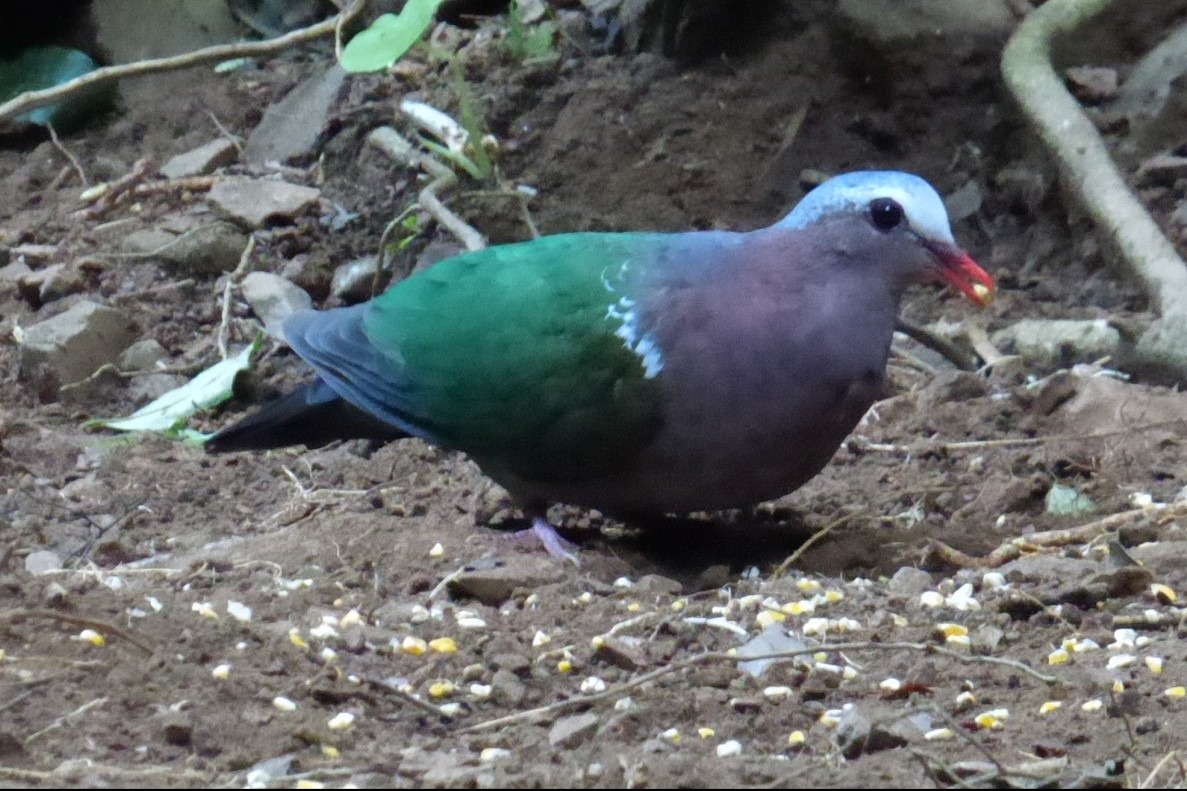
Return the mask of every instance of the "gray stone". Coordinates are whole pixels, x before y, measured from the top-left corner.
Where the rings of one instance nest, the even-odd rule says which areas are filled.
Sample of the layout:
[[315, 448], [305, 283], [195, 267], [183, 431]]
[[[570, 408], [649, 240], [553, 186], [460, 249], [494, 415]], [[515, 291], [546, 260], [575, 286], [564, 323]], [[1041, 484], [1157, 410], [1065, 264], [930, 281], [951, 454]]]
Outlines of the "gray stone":
[[140, 340], [134, 343], [123, 352], [119, 360], [119, 368], [123, 371], [151, 371], [156, 369], [158, 363], [168, 358], [169, 354], [160, 343], [150, 338]]
[[864, 754], [902, 747], [910, 741], [901, 729], [892, 729], [884, 726], [872, 724], [868, 717], [855, 705], [845, 707], [836, 730], [835, 736], [838, 747], [846, 759], [852, 760]]
[[37, 293], [40, 303], [45, 304], [82, 291], [85, 286], [84, 278], [78, 270], [65, 264], [55, 264], [35, 272], [29, 278], [37, 283]]
[[148, 229], [132, 232], [125, 237], [122, 244], [124, 252], [140, 255], [159, 261], [181, 274], [203, 277], [221, 274], [235, 269], [249, 238], [236, 224], [223, 221], [208, 222], [181, 228], [176, 232], [159, 228]]
[[513, 673], [508, 670], [497, 670], [493, 676], [491, 682], [493, 699], [499, 703], [514, 707], [519, 705], [525, 697], [527, 690], [523, 682]]
[[33, 274], [33, 270], [29, 267], [23, 258], [19, 258], [8, 263], [0, 268], [0, 281], [14, 282], [19, 282]]
[[550, 729], [548, 737], [550, 746], [568, 749], [575, 748], [595, 734], [599, 724], [599, 717], [591, 712], [562, 717]]
[[898, 570], [887, 583], [887, 591], [907, 599], [917, 599], [923, 592], [933, 588], [932, 576], [928, 572], [912, 567], [903, 567]]
[[1079, 66], [1066, 69], [1065, 74], [1074, 94], [1081, 100], [1091, 102], [1099, 102], [1109, 100], [1116, 96], [1119, 84], [1117, 70], [1109, 67]]
[[498, 606], [510, 598], [516, 589], [530, 590], [557, 581], [561, 578], [561, 570], [555, 562], [538, 558], [512, 556], [506, 564], [495, 568], [468, 570], [457, 575], [450, 583], [451, 593], [455, 596], [469, 597], [491, 606]]
[[152, 373], [135, 377], [127, 384], [127, 391], [130, 397], [137, 403], [147, 403], [185, 385], [188, 380], [184, 377], [174, 374], [158, 373]]
[[310, 159], [316, 153], [319, 141], [326, 127], [330, 112], [340, 93], [347, 74], [336, 62], [310, 77], [294, 88], [280, 101], [267, 107], [260, 122], [248, 137], [244, 152], [246, 158], [251, 164], [261, 165], [271, 162], [285, 162]]
[[45, 550], [41, 550], [30, 553], [25, 560], [25, 565], [26, 571], [32, 574], [37, 575], [55, 571], [63, 567], [62, 561], [59, 555], [53, 551]]
[[852, 760], [860, 756], [864, 751], [872, 729], [872, 723], [856, 705], [849, 705], [844, 710], [835, 731], [834, 737], [838, 748], [846, 759]]
[[331, 279], [331, 294], [348, 303], [358, 303], [371, 298], [377, 271], [377, 260], [375, 256], [369, 256], [351, 261], [336, 268]]
[[20, 380], [34, 386], [43, 400], [55, 400], [62, 385], [82, 381], [103, 365], [115, 362], [123, 350], [134, 341], [137, 335], [134, 323], [119, 310], [90, 302], [81, 302], [67, 311], [25, 329], [20, 340]]
[[283, 327], [288, 318], [297, 311], [310, 309], [312, 305], [312, 298], [299, 287], [275, 274], [263, 272], [252, 272], [243, 279], [241, 286], [243, 295], [255, 314], [263, 323], [267, 332], [275, 338], [283, 340]]
[[291, 224], [296, 216], [317, 205], [320, 198], [320, 190], [276, 180], [261, 180], [243, 177], [230, 177], [217, 181], [208, 194], [209, 200], [238, 223], [252, 229], [283, 223]]
[[950, 222], [954, 224], [973, 216], [980, 210], [983, 202], [983, 193], [979, 182], [975, 180], [970, 180], [961, 187], [946, 197], [944, 201], [949, 217]]
[[1089, 361], [1116, 354], [1122, 342], [1120, 333], [1104, 319], [1086, 320], [1051, 319], [1022, 319], [992, 335], [993, 342], [1000, 348], [1029, 360], [1054, 361], [1065, 364], [1077, 361]]
[[234, 163], [238, 155], [238, 150], [233, 142], [225, 138], [218, 138], [192, 150], [171, 157], [159, 170], [163, 175], [171, 179], [210, 174], [218, 168]]
[[603, 637], [594, 652], [594, 658], [603, 661], [629, 671], [635, 671], [647, 664], [647, 660], [640, 637]]

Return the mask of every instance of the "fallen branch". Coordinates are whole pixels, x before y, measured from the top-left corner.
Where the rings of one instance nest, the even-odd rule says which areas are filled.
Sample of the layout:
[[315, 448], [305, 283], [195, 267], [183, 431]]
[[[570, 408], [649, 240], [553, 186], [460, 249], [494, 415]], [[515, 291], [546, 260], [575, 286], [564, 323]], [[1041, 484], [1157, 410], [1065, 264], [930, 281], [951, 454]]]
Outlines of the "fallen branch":
[[311, 26], [271, 39], [255, 42], [241, 42], [215, 46], [172, 57], [153, 59], [100, 68], [74, 79], [48, 89], [26, 92], [0, 105], [0, 120], [6, 120], [31, 110], [58, 102], [97, 86], [126, 78], [178, 70], [209, 63], [216, 63], [237, 58], [255, 58], [275, 55], [294, 46], [334, 34], [361, 10], [367, 0], [356, 0], [350, 6], [335, 16]]
[[418, 197], [419, 204], [444, 227], [460, 240], [469, 251], [480, 250], [486, 247], [486, 241], [480, 233], [445, 206], [437, 193], [457, 184], [457, 176], [451, 169], [434, 158], [417, 150], [413, 144], [393, 128], [384, 126], [373, 130], [367, 138], [367, 142], [397, 162], [424, 170], [431, 178], [430, 183], [420, 190]]
[[1161, 319], [1139, 341], [1134, 352], [1134, 364], [1153, 366], [1182, 380], [1187, 376], [1187, 266], [1120, 175], [1097, 129], [1065, 87], [1051, 62], [1052, 49], [1057, 39], [1072, 35], [1085, 23], [1116, 4], [1116, 0], [1050, 0], [1029, 14], [1006, 46], [1001, 67], [1006, 84], [1039, 137], [1060, 166], [1066, 190], [1095, 223], [1105, 241], [1139, 281]]

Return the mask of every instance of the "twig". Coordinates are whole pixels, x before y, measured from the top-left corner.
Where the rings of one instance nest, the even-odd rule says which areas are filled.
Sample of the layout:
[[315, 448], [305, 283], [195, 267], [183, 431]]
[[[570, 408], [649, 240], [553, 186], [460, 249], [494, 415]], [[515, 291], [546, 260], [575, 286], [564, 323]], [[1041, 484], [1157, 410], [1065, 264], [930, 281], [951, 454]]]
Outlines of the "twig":
[[[1173, 750], [1162, 757], [1145, 778], [1140, 780], [1137, 788], [1142, 789], [1156, 787], [1170, 787], [1171, 783], [1166, 783], [1165, 786], [1156, 782], [1159, 775], [1165, 766], [1169, 763], [1177, 760], [1177, 751]], [[1182, 777], [1183, 768], [1180, 763], [1180, 780]]]
[[93, 195], [93, 204], [79, 213], [87, 219], [98, 219], [118, 202], [124, 194], [158, 173], [157, 167], [151, 159], [141, 158], [134, 163], [131, 171], [116, 180], [102, 184], [84, 193], [84, 201]]
[[362, 10], [367, 0], [356, 0], [348, 8], [332, 18], [269, 40], [254, 42], [242, 42], [215, 46], [172, 57], [145, 60], [132, 63], [100, 68], [67, 82], [48, 89], [26, 92], [0, 105], [0, 120], [11, 118], [33, 109], [58, 102], [99, 85], [125, 78], [176, 70], [238, 58], [256, 58], [274, 55], [296, 45], [319, 39], [340, 30], [342, 25]]
[[981, 358], [987, 366], [994, 366], [1011, 357], [999, 351], [990, 339], [984, 327], [975, 323], [967, 323], [965, 329], [966, 333], [975, 351]]
[[58, 718], [47, 726], [25, 738], [24, 743], [27, 745], [48, 732], [58, 729], [69, 723], [70, 720], [75, 717], [106, 704], [108, 699], [105, 697], [101, 697], [92, 700], [75, 709], [75, 710]]
[[255, 236], [253, 233], [249, 238], [235, 269], [229, 276], [224, 287], [220, 324], [217, 342], [220, 358], [225, 360], [228, 356], [227, 342], [229, 334], [231, 299], [232, 290], [245, 273], [250, 262], [250, 258], [255, 246]]
[[372, 131], [367, 139], [368, 143], [398, 162], [422, 169], [431, 176], [431, 182], [418, 193], [418, 203], [444, 227], [462, 242], [467, 249], [472, 251], [486, 248], [486, 241], [480, 233], [445, 206], [438, 196], [438, 192], [457, 184], [457, 176], [451, 169], [434, 158], [417, 150], [410, 141], [391, 127], [381, 127]]
[[382, 681], [371, 679], [366, 682], [371, 686], [423, 710], [428, 713], [445, 720], [450, 720], [454, 717], [449, 715], [433, 704]]
[[89, 182], [84, 170], [76, 157], [61, 142], [52, 124], [47, 125], [52, 143], [59, 152], [67, 159], [79, 178], [83, 188], [89, 187]]
[[913, 651], [942, 655], [962, 662], [997, 664], [1007, 666], [1029, 675], [1047, 684], [1055, 684], [1059, 679], [1041, 673], [1018, 661], [1003, 658], [963, 653], [932, 644], [899, 642], [862, 642], [823, 644], [767, 654], [742, 657], [730, 652], [706, 652], [672, 663], [600, 692], [587, 695], [581, 695], [565, 700], [489, 720], [460, 729], [459, 733], [484, 731], [578, 707], [586, 706], [599, 701], [619, 696], [628, 691], [674, 673], [703, 664], [721, 662], [735, 663], [769, 659], [782, 659], [814, 654], [823, 651], [833, 652], [854, 651]]
[[146, 654], [150, 656], [155, 652], [152, 648], [126, 630], [104, 621], [47, 610], [40, 610], [20, 608], [11, 610], [0, 612], [0, 621], [9, 622], [35, 618], [52, 620], [67, 624], [89, 628], [103, 634], [114, 635], [123, 639]]
[[783, 575], [789, 567], [798, 561], [809, 548], [829, 534], [832, 530], [848, 522], [862, 512], [860, 510], [849, 514], [845, 514], [835, 519], [813, 534], [777, 567], [770, 575], [771, 579], [777, 579]]
[[895, 330], [905, 335], [942, 356], [959, 369], [966, 371], [975, 371], [977, 367], [967, 354], [954, 344], [921, 326], [909, 322], [899, 317], [895, 324]]

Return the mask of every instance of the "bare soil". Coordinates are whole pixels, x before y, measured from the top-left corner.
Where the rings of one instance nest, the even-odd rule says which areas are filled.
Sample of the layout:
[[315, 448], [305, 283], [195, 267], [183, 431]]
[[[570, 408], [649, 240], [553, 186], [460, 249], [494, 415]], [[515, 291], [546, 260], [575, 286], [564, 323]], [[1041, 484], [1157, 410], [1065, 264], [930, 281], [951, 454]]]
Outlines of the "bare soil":
[[[73, 292], [43, 303], [9, 281], [0, 285], [0, 745], [0, 782], [14, 786], [340, 784], [449, 787], [1087, 785], [1182, 784], [1187, 699], [1165, 693], [1187, 681], [1179, 608], [1151, 584], [1187, 593], [1187, 539], [1173, 507], [1120, 518], [991, 569], [958, 569], [934, 541], [978, 557], [1017, 537], [1088, 524], [1145, 502], [1173, 503], [1187, 482], [1181, 454], [1187, 397], [1148, 383], [1056, 372], [1059, 361], [1008, 360], [986, 372], [960, 373], [918, 348], [892, 366], [892, 391], [823, 473], [801, 491], [749, 513], [701, 515], [646, 526], [609, 523], [599, 515], [558, 507], [552, 514], [581, 547], [581, 569], [560, 565], [505, 534], [521, 524], [506, 498], [466, 458], [413, 441], [212, 457], [187, 444], [84, 430], [86, 418], [126, 414], [149, 398], [136, 377], [106, 377], [68, 394], [40, 392], [20, 381], [14, 332], [85, 298], [115, 304], [170, 353], [169, 368], [191, 375], [214, 362], [225, 277], [191, 276], [121, 252], [127, 233], [209, 211], [201, 195], [160, 194], [92, 220], [78, 215], [80, 183], [51, 142], [0, 151], [0, 243], [56, 245], [53, 260], [79, 273]], [[999, 91], [995, 49], [982, 43], [861, 64], [831, 28], [827, 2], [779, 5], [745, 50], [682, 65], [651, 54], [594, 54], [562, 42], [559, 62], [526, 67], [507, 58], [487, 33], [465, 32], [469, 86], [500, 149], [502, 181], [538, 189], [529, 211], [541, 231], [760, 227], [800, 196], [800, 172], [892, 167], [922, 173], [945, 194], [976, 180], [985, 199], [955, 235], [1001, 281], [1001, 299], [977, 316], [955, 293], [918, 289], [903, 310], [913, 322], [963, 321], [993, 330], [1024, 317], [1143, 317], [1141, 293], [1114, 276], [1080, 222], [1071, 220]], [[326, 202], [359, 216], [333, 231], [314, 215], [261, 234], [252, 268], [279, 273], [295, 259], [320, 305], [335, 265], [373, 253], [384, 225], [415, 199], [416, 178], [362, 145], [407, 91], [456, 113], [457, 88], [448, 68], [413, 55], [413, 78], [357, 77], [333, 113], [318, 160], [284, 176], [321, 187]], [[302, 54], [227, 75], [201, 70], [139, 81], [110, 118], [63, 141], [92, 182], [122, 177], [139, 158], [167, 159], [229, 132], [240, 136], [326, 56]], [[777, 663], [756, 678], [725, 656], [764, 631], [810, 641], [865, 644]], [[464, 189], [450, 204], [495, 242], [528, 237], [517, 202]], [[216, 428], [304, 374], [299, 360], [274, 348], [259, 366], [252, 391], [203, 421]], [[427, 219], [399, 263], [405, 270], [454, 241]], [[1058, 484], [1093, 499], [1096, 513], [1049, 514], [1044, 498]], [[1040, 175], [1038, 194], [1020, 192], [999, 174], [1008, 167]], [[234, 300], [232, 342], [251, 337], [248, 307]], [[51, 550], [65, 567], [35, 575], [26, 559]], [[408, 638], [454, 640], [422, 652]], [[103, 646], [79, 637], [88, 627], [106, 636]], [[250, 607], [250, 620], [234, 617], [231, 601]], [[781, 577], [775, 568], [802, 549]], [[1069, 660], [1050, 663], [1066, 642]]]

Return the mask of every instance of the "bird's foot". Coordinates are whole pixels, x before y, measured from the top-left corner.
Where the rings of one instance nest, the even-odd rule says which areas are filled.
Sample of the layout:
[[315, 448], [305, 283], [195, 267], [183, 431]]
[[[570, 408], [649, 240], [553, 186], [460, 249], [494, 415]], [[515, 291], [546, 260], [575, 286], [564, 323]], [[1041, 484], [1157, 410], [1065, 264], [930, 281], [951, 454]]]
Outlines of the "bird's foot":
[[539, 541], [551, 556], [560, 560], [571, 563], [579, 569], [581, 564], [576, 554], [579, 547], [560, 536], [553, 525], [544, 518], [540, 517], [533, 517], [532, 526], [528, 529], [513, 533], [512, 537], [518, 539], [533, 538]]

